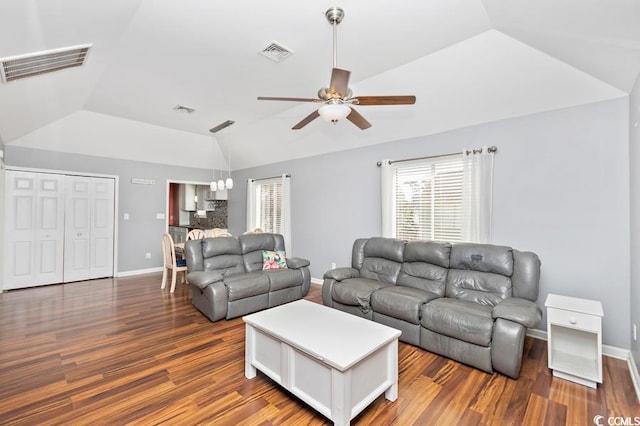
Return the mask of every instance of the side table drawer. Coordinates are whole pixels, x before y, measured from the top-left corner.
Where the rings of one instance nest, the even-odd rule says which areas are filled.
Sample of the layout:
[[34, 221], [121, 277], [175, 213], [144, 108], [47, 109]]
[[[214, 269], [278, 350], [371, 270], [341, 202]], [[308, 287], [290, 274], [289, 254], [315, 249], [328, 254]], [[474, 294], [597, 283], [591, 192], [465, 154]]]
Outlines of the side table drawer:
[[601, 318], [595, 316], [578, 312], [575, 312], [552, 308], [548, 308], [547, 314], [549, 323], [551, 324], [597, 333], [601, 330]]

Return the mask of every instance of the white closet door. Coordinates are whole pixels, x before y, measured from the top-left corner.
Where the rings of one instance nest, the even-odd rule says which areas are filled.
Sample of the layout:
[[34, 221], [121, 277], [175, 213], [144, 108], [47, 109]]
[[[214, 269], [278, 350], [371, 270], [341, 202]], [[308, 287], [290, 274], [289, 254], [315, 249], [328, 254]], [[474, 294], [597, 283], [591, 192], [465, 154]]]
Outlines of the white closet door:
[[93, 178], [91, 179], [90, 244], [90, 278], [96, 278], [113, 276], [114, 238], [114, 214], [115, 202], [114, 195], [115, 183], [113, 179], [103, 178]]
[[68, 282], [102, 277], [113, 276], [114, 236], [114, 220], [115, 186], [114, 179], [73, 176], [66, 176], [65, 241], [64, 282]]
[[75, 176], [66, 176], [65, 229], [64, 282], [78, 281], [90, 278], [90, 200], [91, 178]]
[[62, 274], [64, 211], [63, 181], [62, 176], [50, 174], [41, 174], [28, 172], [6, 171], [5, 180], [5, 210], [4, 279], [3, 290], [61, 282]]

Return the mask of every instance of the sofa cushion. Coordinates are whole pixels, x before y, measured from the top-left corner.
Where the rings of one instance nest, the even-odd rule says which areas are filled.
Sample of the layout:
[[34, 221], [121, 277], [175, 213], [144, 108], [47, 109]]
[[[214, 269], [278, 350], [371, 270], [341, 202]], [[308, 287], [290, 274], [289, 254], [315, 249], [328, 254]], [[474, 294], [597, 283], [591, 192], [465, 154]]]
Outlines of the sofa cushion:
[[423, 304], [439, 297], [438, 294], [409, 287], [399, 286], [390, 286], [379, 289], [371, 295], [371, 307], [375, 313], [379, 313], [414, 324], [420, 324], [420, 311]]
[[211, 272], [215, 272], [226, 276], [245, 272], [242, 256], [230, 254], [221, 254], [216, 256], [203, 259], [203, 263], [204, 271]]
[[375, 237], [370, 239], [364, 244], [362, 265], [360, 269], [360, 277], [380, 281], [390, 284], [395, 284], [399, 273], [403, 257], [404, 248], [406, 244], [405, 241], [397, 239]]
[[432, 331], [467, 342], [486, 347], [490, 346], [493, 328], [492, 307], [467, 301], [445, 298], [439, 298], [424, 304], [422, 310], [421, 325], [426, 328]]
[[411, 241], [406, 244], [404, 252], [403, 261], [406, 262], [425, 262], [434, 265], [440, 266], [444, 268], [448, 268], [450, 263], [451, 244], [446, 242], [426, 241]]
[[225, 277], [224, 283], [227, 288], [229, 302], [254, 296], [268, 293], [270, 288], [270, 282], [268, 276], [260, 270], [259, 272], [243, 273]]
[[263, 273], [268, 277], [270, 285], [270, 291], [274, 291], [279, 290], [286, 288], [292, 287], [301, 286], [303, 282], [303, 274], [299, 270], [289, 269], [280, 269], [276, 270], [268, 270]]
[[344, 305], [359, 306], [363, 313], [368, 313], [370, 310], [370, 301], [371, 293], [379, 289], [389, 285], [376, 280], [361, 278], [354, 278], [334, 283], [331, 290], [331, 296], [334, 301], [344, 304]]
[[452, 298], [460, 299], [485, 305], [494, 306], [506, 298], [511, 296], [512, 287], [510, 278], [499, 274], [473, 271], [452, 269], [448, 273], [446, 289], [446, 296]]
[[511, 247], [486, 244], [468, 243], [457, 243], [452, 246], [450, 258], [450, 268], [495, 273], [510, 277], [513, 273], [513, 256]]
[[250, 234], [242, 235], [238, 237], [240, 244], [243, 257], [245, 271], [250, 272], [262, 270], [263, 267], [262, 250], [275, 251], [285, 251], [283, 236], [279, 234], [263, 233], [261, 234]]
[[397, 285], [406, 286], [435, 293], [443, 297], [445, 291], [446, 281], [448, 270], [444, 267], [423, 262], [404, 262], [401, 267], [397, 281]]

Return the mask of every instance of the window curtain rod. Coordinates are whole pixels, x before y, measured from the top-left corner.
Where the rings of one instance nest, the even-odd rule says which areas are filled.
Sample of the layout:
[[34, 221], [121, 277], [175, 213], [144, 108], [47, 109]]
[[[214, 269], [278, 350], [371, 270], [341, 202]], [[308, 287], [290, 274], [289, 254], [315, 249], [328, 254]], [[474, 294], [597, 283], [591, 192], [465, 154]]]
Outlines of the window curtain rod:
[[[253, 182], [272, 179], [279, 178], [280, 178], [283, 176], [281, 175], [278, 176], [275, 176], [262, 178], [256, 179], [251, 179], [251, 182]], [[286, 177], [289, 178], [291, 177], [291, 174], [287, 174], [289, 173], [283, 175]]]
[[[394, 163], [411, 161], [416, 160], [420, 160], [436, 158], [449, 156], [459, 154], [459, 152], [455, 152], [453, 153], [436, 155], [432, 156], [419, 157], [397, 160], [389, 160], [389, 165]], [[466, 154], [472, 154], [482, 153], [483, 148], [477, 148], [479, 149], [465, 150]], [[498, 150], [496, 146], [492, 146], [487, 148], [489, 153], [494, 153]], [[381, 167], [382, 165], [382, 161], [378, 161], [376, 166]]]

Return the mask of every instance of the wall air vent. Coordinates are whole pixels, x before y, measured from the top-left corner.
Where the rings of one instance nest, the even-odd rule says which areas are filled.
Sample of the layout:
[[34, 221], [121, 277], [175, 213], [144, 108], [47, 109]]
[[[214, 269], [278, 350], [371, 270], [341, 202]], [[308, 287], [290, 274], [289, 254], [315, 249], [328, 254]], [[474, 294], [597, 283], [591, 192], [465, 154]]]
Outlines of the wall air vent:
[[0, 76], [3, 83], [61, 70], [67, 68], [76, 67], [84, 65], [88, 54], [92, 44], [80, 45], [8, 57], [0, 58], [1, 65], [0, 70]]
[[215, 133], [220, 131], [227, 127], [228, 127], [235, 123], [236, 122], [232, 120], [228, 120], [208, 130], [212, 133]]
[[276, 62], [280, 62], [293, 54], [294, 52], [286, 47], [275, 41], [272, 42], [259, 52], [259, 53]]

